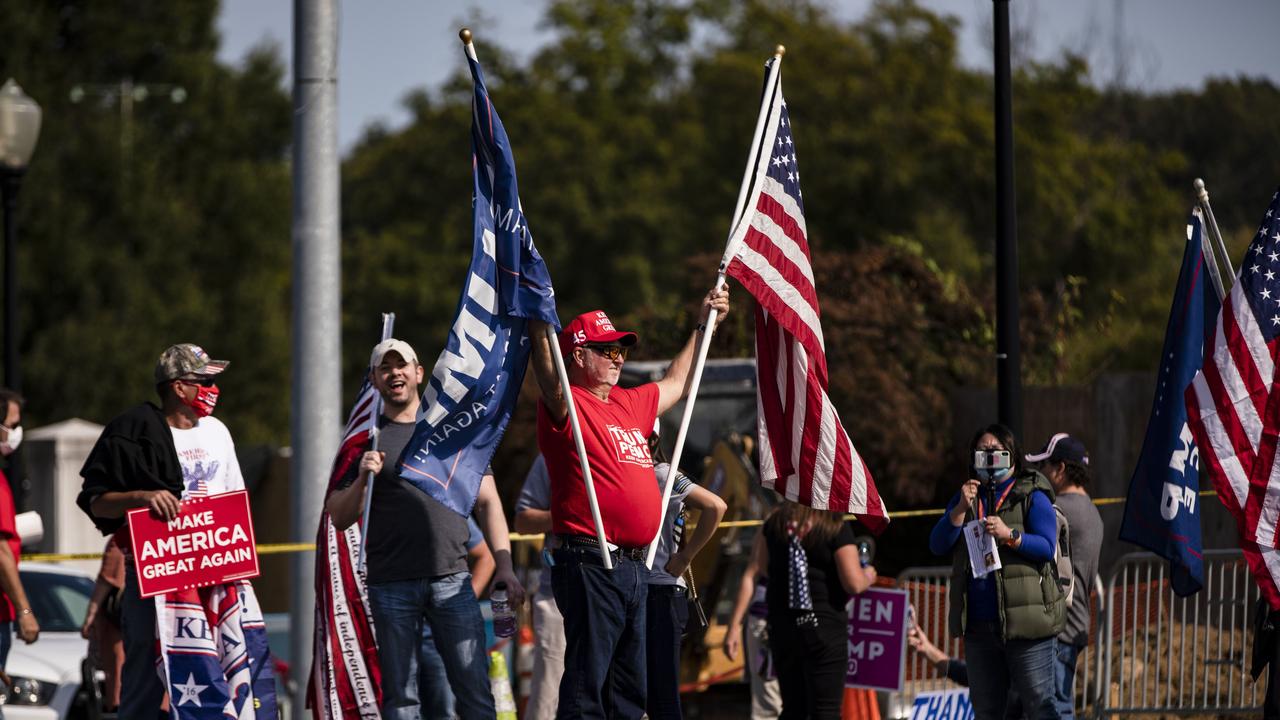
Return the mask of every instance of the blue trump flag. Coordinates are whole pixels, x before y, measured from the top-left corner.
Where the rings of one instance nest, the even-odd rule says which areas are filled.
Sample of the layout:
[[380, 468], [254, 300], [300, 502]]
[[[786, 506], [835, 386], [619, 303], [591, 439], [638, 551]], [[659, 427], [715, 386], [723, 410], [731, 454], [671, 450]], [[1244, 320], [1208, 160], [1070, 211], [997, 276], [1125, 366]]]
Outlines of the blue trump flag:
[[1196, 209], [1188, 220], [1186, 247], [1164, 341], [1157, 387], [1141, 454], [1129, 488], [1120, 538], [1157, 553], [1171, 562], [1171, 586], [1179, 596], [1196, 593], [1203, 585], [1203, 570], [1199, 502], [1198, 452], [1188, 425], [1184, 391], [1202, 365], [1204, 346], [1218, 315], [1220, 304], [1209, 278], [1201, 215]]
[[468, 44], [468, 58], [474, 83], [472, 131], [473, 151], [473, 256], [447, 342], [426, 382], [417, 427], [401, 459], [400, 476], [459, 514], [468, 515], [475, 503], [481, 479], [512, 414], [528, 362], [531, 347], [526, 332], [527, 319], [539, 319], [559, 328], [552, 286], [547, 268], [534, 246], [519, 201], [515, 164], [507, 134], [488, 96], [481, 68]]

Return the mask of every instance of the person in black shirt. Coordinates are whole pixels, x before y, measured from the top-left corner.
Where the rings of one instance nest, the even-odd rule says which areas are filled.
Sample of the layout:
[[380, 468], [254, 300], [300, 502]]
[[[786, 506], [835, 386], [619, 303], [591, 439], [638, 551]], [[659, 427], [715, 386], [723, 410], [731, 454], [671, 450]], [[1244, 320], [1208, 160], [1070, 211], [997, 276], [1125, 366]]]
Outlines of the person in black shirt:
[[764, 541], [755, 545], [756, 562], [769, 570], [766, 594], [769, 632], [782, 698], [782, 720], [797, 718], [839, 718], [847, 663], [848, 616], [845, 609], [849, 598], [873, 585], [877, 576], [873, 567], [862, 567], [852, 530], [838, 513], [814, 509], [787, 500], [766, 522], [762, 535]]

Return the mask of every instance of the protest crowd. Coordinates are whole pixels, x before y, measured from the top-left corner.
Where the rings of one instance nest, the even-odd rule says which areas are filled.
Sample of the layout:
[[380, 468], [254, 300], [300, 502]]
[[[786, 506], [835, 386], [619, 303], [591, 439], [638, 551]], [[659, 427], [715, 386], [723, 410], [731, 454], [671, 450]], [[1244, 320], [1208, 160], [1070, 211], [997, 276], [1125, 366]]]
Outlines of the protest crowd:
[[[749, 296], [754, 317], [757, 409], [751, 468], [770, 502], [732, 592], [722, 651], [746, 681], [752, 720], [850, 717], [848, 687], [869, 688], [853, 633], [889, 585], [860, 535], [879, 535], [891, 519], [871, 474], [828, 396], [829, 376], [790, 117], [780, 84], [781, 47], [766, 67], [764, 99], [742, 195], [714, 286], [695, 301], [680, 347], [657, 379], [626, 387], [621, 371], [643, 338], [596, 308], [561, 323], [550, 270], [535, 246], [520, 202], [511, 143], [488, 94], [469, 36], [464, 36], [473, 84], [474, 250], [450, 333], [433, 365], [412, 330], [385, 328], [369, 356], [327, 483], [315, 547], [315, 589], [315, 626], [313, 654], [295, 663], [299, 694], [316, 720], [454, 718], [682, 718], [683, 639], [713, 612], [697, 595], [692, 567], [726, 517], [727, 501], [680, 461], [709, 346], [721, 322]], [[198, 344], [179, 342], [161, 350], [150, 370], [154, 393], [109, 421], [83, 464], [77, 505], [105, 538], [102, 562], [81, 628], [105, 677], [104, 707], [121, 719], [277, 717], [277, 680], [258, 596], [249, 497], [230, 427], [218, 418], [219, 380], [236, 369]], [[918, 623], [905, 598], [892, 617], [911, 651], [969, 695], [973, 718], [1074, 718], [1076, 664], [1091, 642], [1089, 593], [1098, 578], [1104, 525], [1091, 497], [1090, 454], [1079, 437], [1059, 432], [1033, 447], [1004, 424], [989, 422], [972, 433], [946, 509], [916, 542], [949, 567], [946, 633], [963, 643], [963, 657], [951, 656]], [[16, 570], [21, 551], [9, 482], [0, 474], [0, 678], [13, 640], [38, 643], [40, 627]], [[528, 372], [536, 395], [536, 455], [512, 508], [504, 508], [493, 464]], [[516, 710], [503, 658], [489, 643], [517, 637], [517, 617], [531, 617], [532, 658], [527, 700]], [[1220, 379], [1212, 370], [1198, 401], [1188, 400], [1190, 432], [1208, 450], [1224, 431], [1216, 425]], [[21, 443], [22, 396], [0, 387], [0, 455], [9, 456]], [[542, 534], [538, 568], [516, 568], [512, 533]], [[659, 421], [685, 412], [674, 440]]]

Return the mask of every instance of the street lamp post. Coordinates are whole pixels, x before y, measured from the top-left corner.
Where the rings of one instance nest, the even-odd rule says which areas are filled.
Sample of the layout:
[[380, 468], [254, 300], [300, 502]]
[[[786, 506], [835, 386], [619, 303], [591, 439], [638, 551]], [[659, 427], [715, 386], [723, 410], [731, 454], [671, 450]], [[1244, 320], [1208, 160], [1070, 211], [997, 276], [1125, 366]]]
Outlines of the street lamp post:
[[[4, 268], [3, 272], [4, 294], [3, 336], [4, 348], [4, 385], [15, 391], [20, 389], [21, 379], [18, 346], [17, 279], [17, 199], [22, 179], [38, 139], [41, 122], [41, 110], [38, 104], [26, 95], [12, 78], [0, 88], [0, 191], [3, 201], [4, 229]], [[23, 489], [20, 456], [16, 453], [10, 456], [10, 474], [14, 482], [15, 502], [21, 507]]]
[[4, 382], [10, 389], [18, 390], [20, 385], [19, 359], [17, 349], [17, 336], [18, 330], [16, 280], [16, 203], [22, 179], [38, 138], [41, 122], [41, 110], [38, 104], [26, 95], [13, 79], [9, 79], [0, 89], [0, 180], [2, 185], [4, 210], [4, 359], [5, 363]]

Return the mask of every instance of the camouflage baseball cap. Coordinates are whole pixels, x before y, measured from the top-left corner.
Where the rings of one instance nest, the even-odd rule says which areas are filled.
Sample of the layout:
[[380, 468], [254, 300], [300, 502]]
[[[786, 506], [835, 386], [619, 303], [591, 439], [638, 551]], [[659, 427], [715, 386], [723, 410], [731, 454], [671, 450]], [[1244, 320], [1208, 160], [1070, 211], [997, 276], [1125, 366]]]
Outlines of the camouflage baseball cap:
[[209, 355], [199, 346], [187, 342], [168, 347], [161, 355], [155, 367], [155, 383], [163, 383], [189, 375], [208, 376], [219, 374], [229, 365], [229, 361], [211, 359]]

